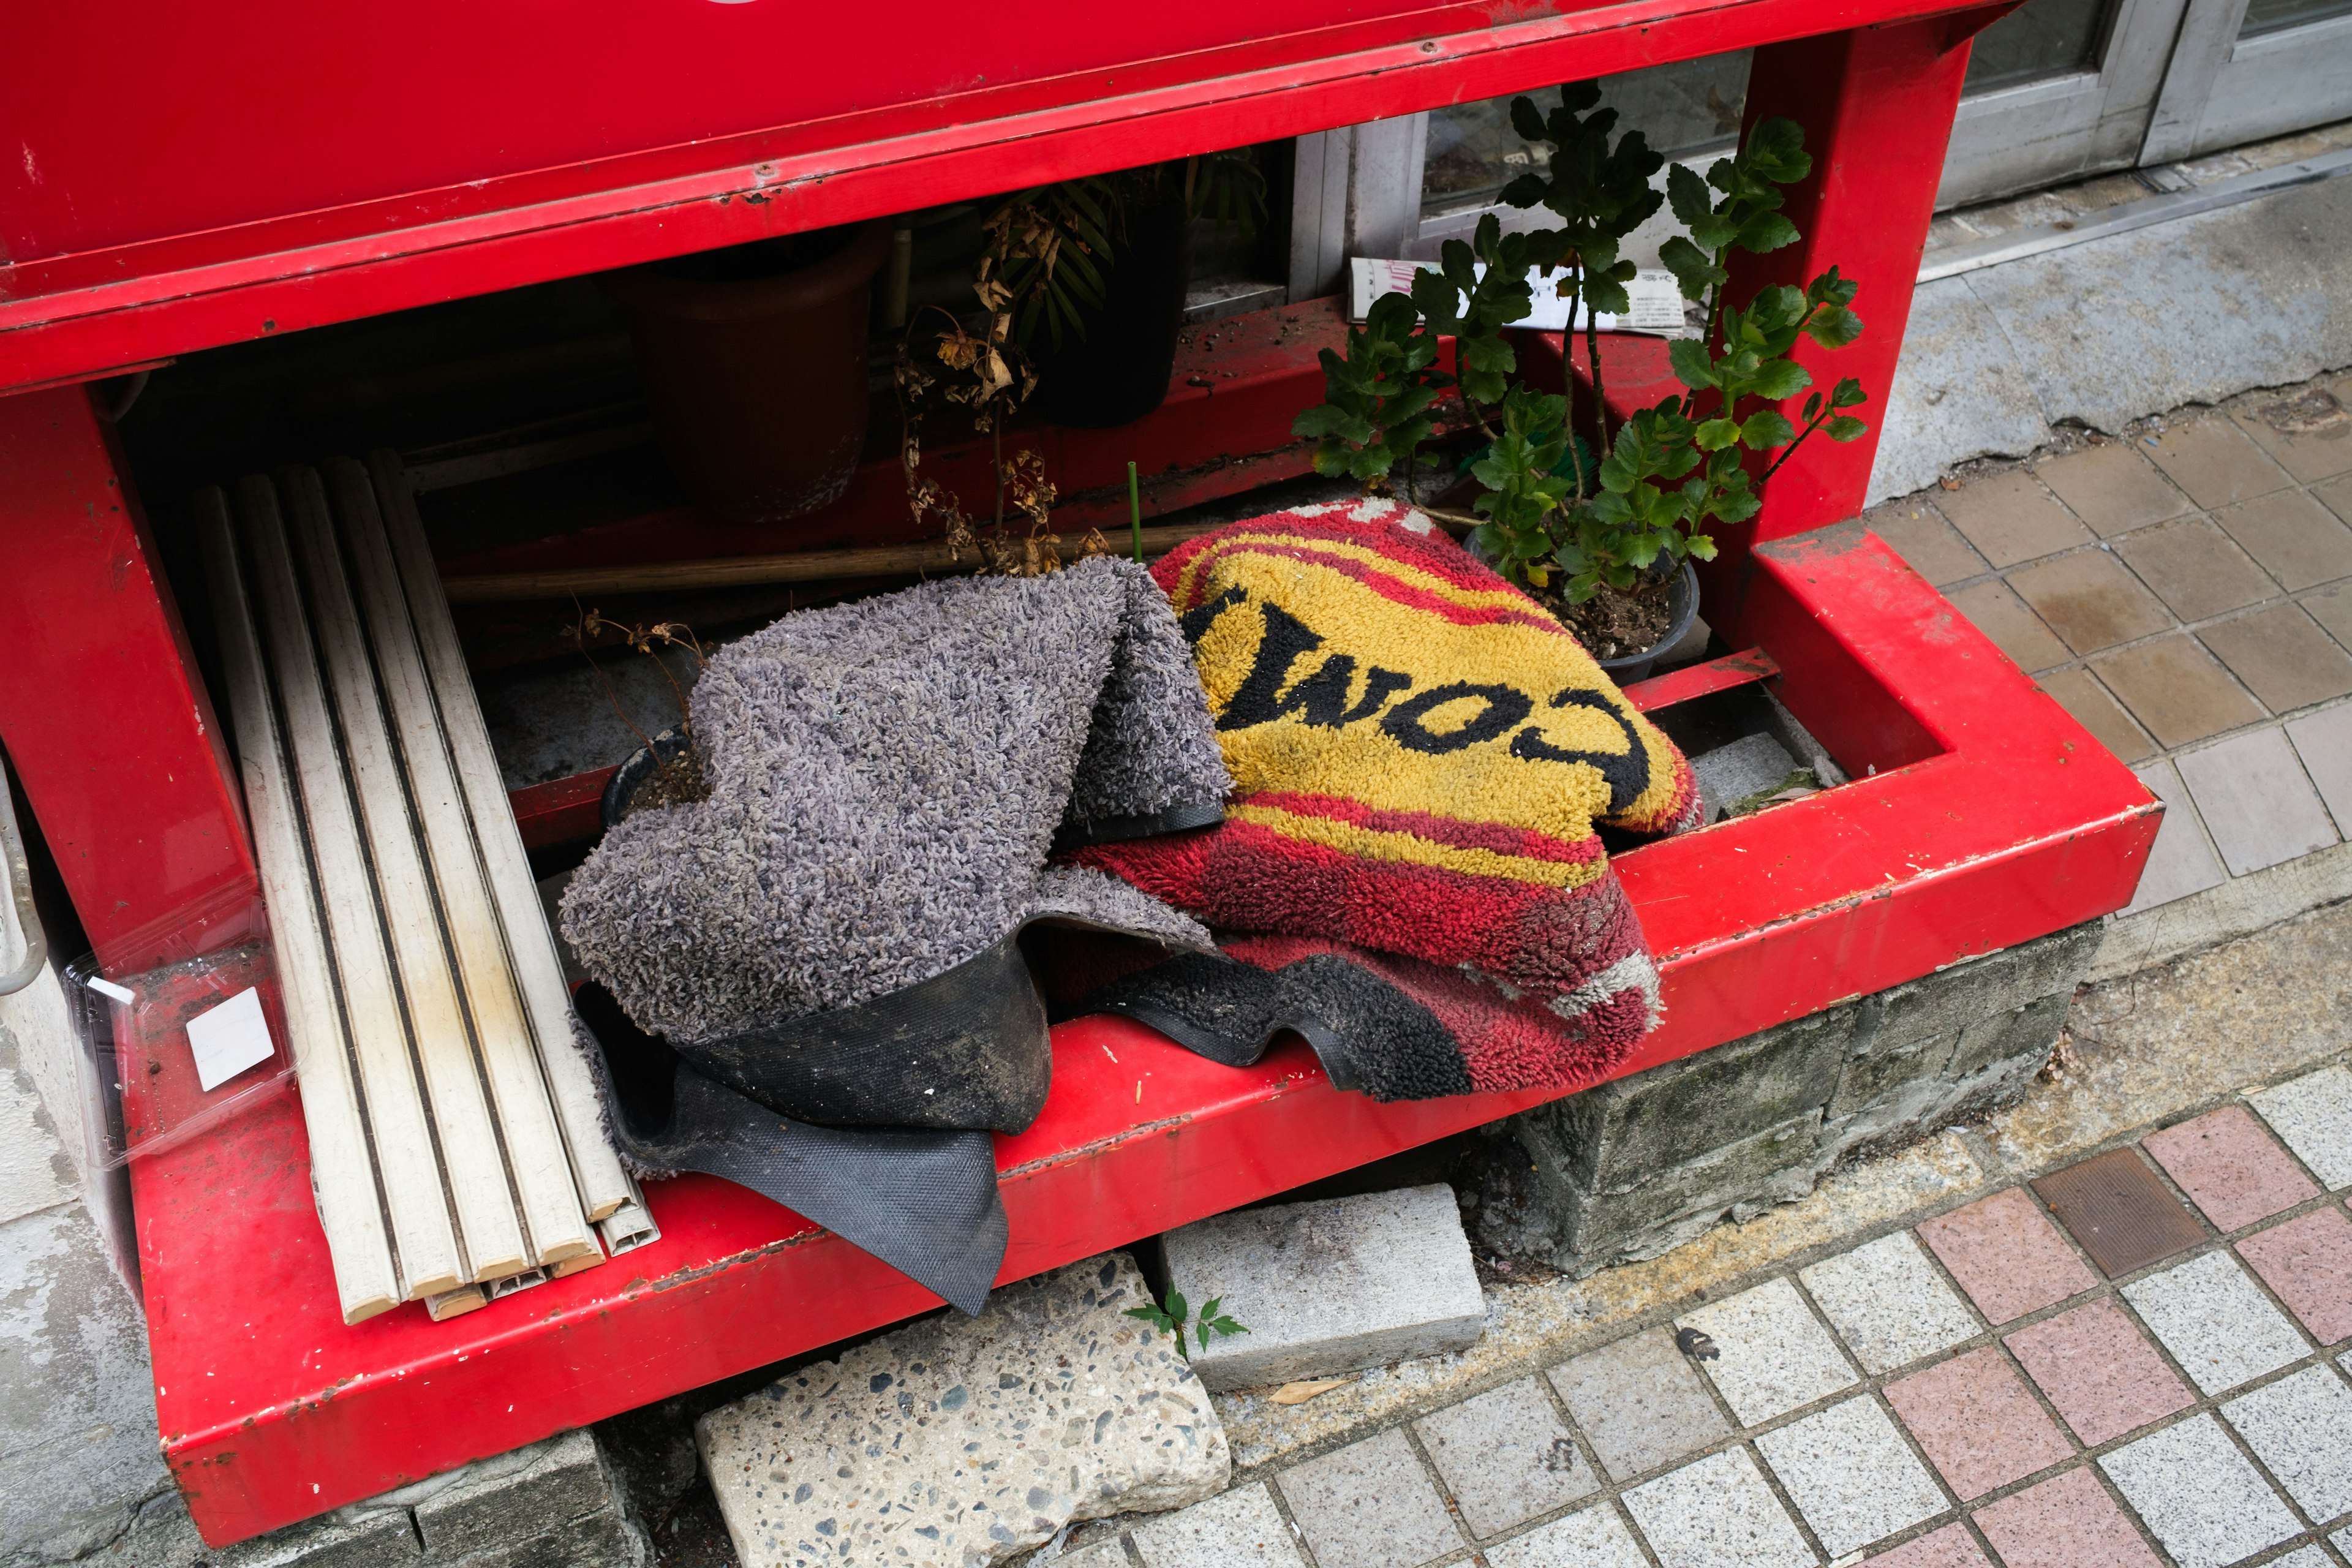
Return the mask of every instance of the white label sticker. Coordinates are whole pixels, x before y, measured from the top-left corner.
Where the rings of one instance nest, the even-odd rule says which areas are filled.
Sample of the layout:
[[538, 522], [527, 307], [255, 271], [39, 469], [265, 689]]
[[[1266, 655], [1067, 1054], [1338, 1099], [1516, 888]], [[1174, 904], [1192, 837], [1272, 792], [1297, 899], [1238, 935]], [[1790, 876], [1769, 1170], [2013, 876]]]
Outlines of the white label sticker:
[[[1670, 271], [1643, 270], [1626, 285], [1632, 311], [1623, 317], [1603, 312], [1597, 317], [1596, 329], [1678, 336], [1685, 334], [1684, 306], [1679, 286]], [[1409, 293], [1417, 272], [1438, 270], [1435, 263], [1359, 258], [1351, 259], [1349, 320], [1353, 322], [1363, 322], [1373, 302], [1386, 293]], [[1531, 268], [1528, 278], [1533, 302], [1530, 313], [1510, 326], [1558, 332], [1569, 327], [1569, 302], [1559, 296], [1559, 273], [1547, 278]], [[1583, 331], [1587, 313], [1580, 305], [1574, 329]], [[1483, 277], [1483, 265], [1475, 270]]]
[[187, 1029], [202, 1090], [208, 1092], [245, 1070], [271, 1058], [274, 1048], [257, 989], [251, 986], [189, 1020]]

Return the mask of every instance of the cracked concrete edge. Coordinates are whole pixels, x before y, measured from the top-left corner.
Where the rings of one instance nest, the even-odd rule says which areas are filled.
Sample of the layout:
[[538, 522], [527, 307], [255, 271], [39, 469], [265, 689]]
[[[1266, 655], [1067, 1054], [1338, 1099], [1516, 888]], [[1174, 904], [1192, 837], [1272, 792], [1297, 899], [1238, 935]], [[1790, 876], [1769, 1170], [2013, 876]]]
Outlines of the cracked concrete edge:
[[[2352, 901], [2310, 911], [2279, 926], [2092, 987], [2079, 998], [2071, 1019], [2077, 1063], [2061, 1079], [2038, 1083], [2023, 1100], [1830, 1173], [1806, 1196], [1741, 1224], [1726, 1224], [1657, 1258], [1604, 1270], [1589, 1278], [1488, 1289], [1486, 1335], [1470, 1351], [1381, 1368], [1300, 1406], [1274, 1406], [1265, 1388], [1215, 1396], [1234, 1454], [1235, 1485], [1534, 1373], [1665, 1317], [1689, 1300], [1729, 1293], [1764, 1276], [1861, 1243], [2267, 1085], [2347, 1058], [2340, 1018], [2352, 1014], [2352, 970], [2339, 957], [2352, 943]], [[2232, 1042], [2228, 1052], [2210, 1049], [2216, 1037]]]
[[2352, 841], [2242, 876], [2132, 916], [2111, 919], [2086, 978], [2095, 984], [2128, 975], [2263, 930], [2311, 910], [2352, 899]]

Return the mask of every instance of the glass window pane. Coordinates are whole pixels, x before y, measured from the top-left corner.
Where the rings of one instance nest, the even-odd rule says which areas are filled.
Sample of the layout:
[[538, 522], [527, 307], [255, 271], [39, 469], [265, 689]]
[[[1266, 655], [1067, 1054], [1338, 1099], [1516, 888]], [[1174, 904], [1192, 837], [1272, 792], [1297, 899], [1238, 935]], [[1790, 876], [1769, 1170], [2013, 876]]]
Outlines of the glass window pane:
[[2238, 37], [2242, 39], [2347, 15], [2352, 15], [2352, 0], [2251, 0]]
[[[1672, 158], [1732, 143], [1738, 131], [1750, 60], [1746, 50], [1601, 78], [1602, 103], [1620, 111], [1622, 127], [1643, 130], [1654, 148]], [[1508, 107], [1513, 97], [1528, 96], [1546, 113], [1558, 101], [1555, 89], [1546, 88], [1431, 111], [1428, 127], [1422, 206], [1426, 214], [1491, 205], [1504, 184], [1538, 163], [1545, 149], [1524, 142], [1509, 124]]]
[[2107, 7], [2105, 0], [2027, 0], [2026, 4], [1976, 35], [1964, 91], [1976, 93], [2092, 68]]

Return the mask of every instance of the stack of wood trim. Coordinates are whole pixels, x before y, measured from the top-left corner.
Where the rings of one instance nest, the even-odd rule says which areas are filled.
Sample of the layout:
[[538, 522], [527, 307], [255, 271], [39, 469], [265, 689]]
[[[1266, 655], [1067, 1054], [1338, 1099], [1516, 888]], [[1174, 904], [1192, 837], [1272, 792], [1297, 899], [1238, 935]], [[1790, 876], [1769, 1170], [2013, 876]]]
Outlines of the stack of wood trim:
[[418, 1299], [439, 1319], [595, 1263], [657, 1235], [639, 1194], [604, 1136], [594, 1084], [574, 1044], [562, 973], [416, 511], [394, 458], [379, 452], [366, 468], [348, 459], [243, 479], [235, 499], [207, 489], [195, 502], [310, 1140], [315, 1192], [347, 1323]]

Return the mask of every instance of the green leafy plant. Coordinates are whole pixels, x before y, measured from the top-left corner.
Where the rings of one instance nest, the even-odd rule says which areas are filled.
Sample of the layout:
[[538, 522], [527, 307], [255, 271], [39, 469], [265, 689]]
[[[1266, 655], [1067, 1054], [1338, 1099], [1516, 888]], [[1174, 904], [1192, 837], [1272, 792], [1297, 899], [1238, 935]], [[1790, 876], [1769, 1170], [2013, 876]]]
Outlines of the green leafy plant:
[[[1868, 400], [1854, 377], [1810, 393], [1794, 420], [1782, 406], [1814, 385], [1811, 373], [1790, 356], [1801, 341], [1839, 350], [1861, 336], [1854, 286], [1832, 267], [1801, 289], [1773, 285], [1741, 305], [1727, 296], [1733, 254], [1778, 250], [1801, 237], [1785, 211], [1785, 189], [1811, 173], [1801, 127], [1782, 118], [1759, 121], [1738, 150], [1705, 174], [1675, 165], [1662, 194], [1652, 182], [1665, 163], [1637, 131], [1614, 137], [1617, 118], [1591, 82], [1566, 85], [1548, 115], [1525, 97], [1512, 103], [1513, 126], [1526, 141], [1549, 144], [1546, 164], [1504, 188], [1506, 204], [1548, 212], [1559, 226], [1507, 235], [1490, 214], [1468, 243], [1450, 241], [1406, 296], [1384, 297], [1342, 353], [1325, 353], [1326, 402], [1300, 416], [1294, 430], [1317, 440], [1316, 468], [1385, 489], [1403, 463], [1409, 496], [1414, 452], [1433, 434], [1435, 400], [1451, 389], [1488, 443], [1470, 470], [1483, 489], [1469, 515], [1440, 514], [1475, 530], [1478, 545], [1506, 576], [1577, 605], [1603, 591], [1634, 595], [1662, 590], [1686, 558], [1713, 559], [1712, 525], [1743, 522], [1760, 508], [1762, 485], [1813, 435], [1851, 442], [1868, 427], [1850, 411]], [[1703, 305], [1704, 334], [1673, 343], [1670, 363], [1685, 389], [1613, 426], [1607, 413], [1598, 315], [1625, 313], [1636, 265], [1622, 254], [1625, 240], [1666, 203], [1685, 231], [1660, 249], [1685, 299]], [[1584, 323], [1592, 448], [1570, 430], [1570, 400], [1519, 385], [1508, 324], [1529, 313], [1529, 274], [1549, 281]], [[1454, 339], [1455, 371], [1440, 373], [1436, 339]]]
[[[1171, 1288], [1163, 1304], [1148, 1304], [1127, 1310], [1125, 1315], [1140, 1320], [1151, 1327], [1172, 1335], [1181, 1354], [1189, 1362], [1192, 1352], [1185, 1343], [1189, 1304], [1182, 1293]], [[1213, 1335], [1230, 1337], [1251, 1331], [1222, 1311], [1223, 1297], [1212, 1299], [1202, 1306], [1197, 1321], [1191, 1325], [1202, 1352], [1208, 1350]]]

